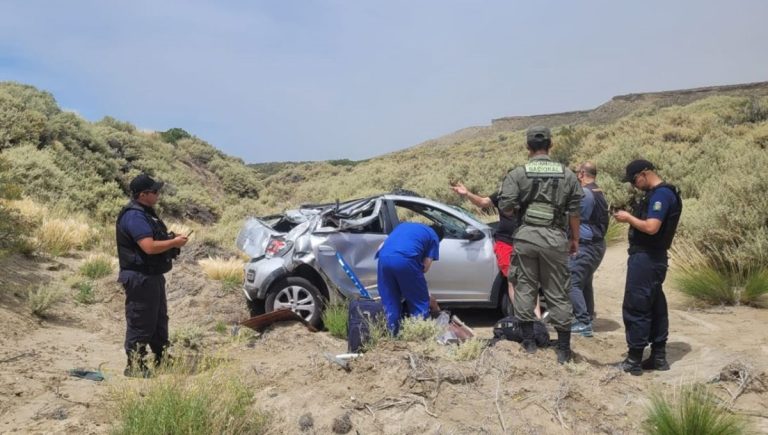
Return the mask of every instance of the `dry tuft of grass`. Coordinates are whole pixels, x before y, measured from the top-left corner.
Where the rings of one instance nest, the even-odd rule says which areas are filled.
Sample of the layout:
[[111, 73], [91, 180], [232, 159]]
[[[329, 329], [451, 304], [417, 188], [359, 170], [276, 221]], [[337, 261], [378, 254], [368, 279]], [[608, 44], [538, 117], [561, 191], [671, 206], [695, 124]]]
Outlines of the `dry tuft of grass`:
[[243, 261], [237, 258], [221, 259], [223, 258], [209, 258], [205, 259], [199, 260], [199, 264], [206, 275], [211, 279], [221, 281], [229, 285], [238, 285], [242, 283], [244, 278], [243, 271]]
[[74, 217], [68, 218], [45, 218], [37, 234], [38, 245], [41, 250], [55, 256], [61, 256], [73, 250], [87, 248], [94, 240], [95, 235], [90, 226], [84, 218]]
[[28, 198], [17, 200], [11, 200], [7, 202], [9, 206], [18, 210], [21, 215], [32, 222], [41, 223], [45, 217], [49, 215], [47, 207]]

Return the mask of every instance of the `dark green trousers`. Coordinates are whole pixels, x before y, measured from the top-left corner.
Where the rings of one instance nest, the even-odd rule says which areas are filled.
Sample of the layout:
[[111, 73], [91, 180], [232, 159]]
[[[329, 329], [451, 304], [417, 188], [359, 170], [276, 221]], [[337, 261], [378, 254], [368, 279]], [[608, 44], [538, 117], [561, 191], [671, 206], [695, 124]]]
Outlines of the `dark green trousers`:
[[550, 316], [550, 323], [559, 331], [569, 331], [573, 318], [572, 306], [569, 295], [570, 285], [570, 272], [568, 266], [569, 255], [566, 248], [543, 247], [517, 239], [514, 244], [515, 248], [510, 268], [509, 276], [515, 288], [514, 309], [515, 315], [520, 321], [527, 322], [536, 320], [534, 312], [537, 297], [541, 288]]

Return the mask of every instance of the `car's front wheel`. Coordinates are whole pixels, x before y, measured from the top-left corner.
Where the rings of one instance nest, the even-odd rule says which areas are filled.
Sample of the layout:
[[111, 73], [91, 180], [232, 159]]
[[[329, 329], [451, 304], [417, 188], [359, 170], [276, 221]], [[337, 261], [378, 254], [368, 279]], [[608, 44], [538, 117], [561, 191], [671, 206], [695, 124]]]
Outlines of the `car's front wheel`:
[[266, 299], [265, 303], [266, 311], [269, 312], [281, 309], [290, 309], [298, 314], [311, 325], [318, 328], [321, 326], [322, 318], [323, 301], [321, 293], [316, 286], [304, 278], [298, 277], [287, 277], [278, 281], [272, 285]]

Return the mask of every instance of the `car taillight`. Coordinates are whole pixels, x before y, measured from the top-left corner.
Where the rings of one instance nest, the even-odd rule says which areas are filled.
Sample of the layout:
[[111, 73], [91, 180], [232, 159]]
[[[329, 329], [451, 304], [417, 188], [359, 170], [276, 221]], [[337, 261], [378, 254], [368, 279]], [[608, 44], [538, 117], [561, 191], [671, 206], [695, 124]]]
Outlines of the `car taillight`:
[[285, 240], [275, 238], [270, 240], [267, 246], [265, 253], [267, 257], [272, 257], [277, 255], [281, 255], [288, 251], [291, 247], [293, 243], [284, 241]]

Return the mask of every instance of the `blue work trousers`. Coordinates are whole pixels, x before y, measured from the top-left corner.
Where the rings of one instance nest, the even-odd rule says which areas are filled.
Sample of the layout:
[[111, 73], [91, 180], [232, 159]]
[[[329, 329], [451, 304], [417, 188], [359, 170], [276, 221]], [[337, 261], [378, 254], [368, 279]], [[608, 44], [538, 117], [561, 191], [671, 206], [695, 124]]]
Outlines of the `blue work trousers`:
[[599, 259], [597, 261], [597, 265], [585, 280], [583, 287], [583, 293], [590, 319], [595, 317], [594, 291], [593, 282], [594, 273], [601, 263], [606, 253], [606, 243], [604, 239], [602, 239], [596, 242], [593, 241], [593, 246], [597, 251]]
[[569, 267], [571, 275], [571, 285], [569, 293], [570, 298], [573, 308], [574, 317], [576, 321], [585, 324], [591, 324], [591, 318], [585, 296], [585, 288], [589, 282], [591, 286], [591, 278], [601, 261], [601, 257], [597, 245], [585, 241], [579, 243], [579, 250], [577, 254], [569, 258]]
[[126, 324], [125, 349], [129, 357], [136, 352], [142, 357], [146, 354], [146, 346], [149, 345], [156, 358], [160, 358], [169, 343], [167, 304], [165, 288], [165, 279], [163, 275], [147, 275], [143, 273], [132, 271], [121, 271], [118, 280], [123, 285], [126, 295], [125, 308]]
[[404, 298], [408, 316], [427, 318], [429, 311], [429, 294], [425, 277], [423, 271], [423, 264], [419, 259], [396, 256], [384, 256], [379, 258], [378, 267], [378, 291], [382, 301], [389, 331], [394, 335], [398, 335], [403, 307], [402, 301]]
[[643, 349], [650, 343], [653, 347], [662, 346], [667, 342], [669, 324], [667, 304], [662, 285], [665, 279], [668, 266], [667, 256], [665, 251], [657, 252], [640, 251], [629, 254], [626, 284], [623, 305], [623, 319], [625, 327], [627, 344], [629, 349]]

